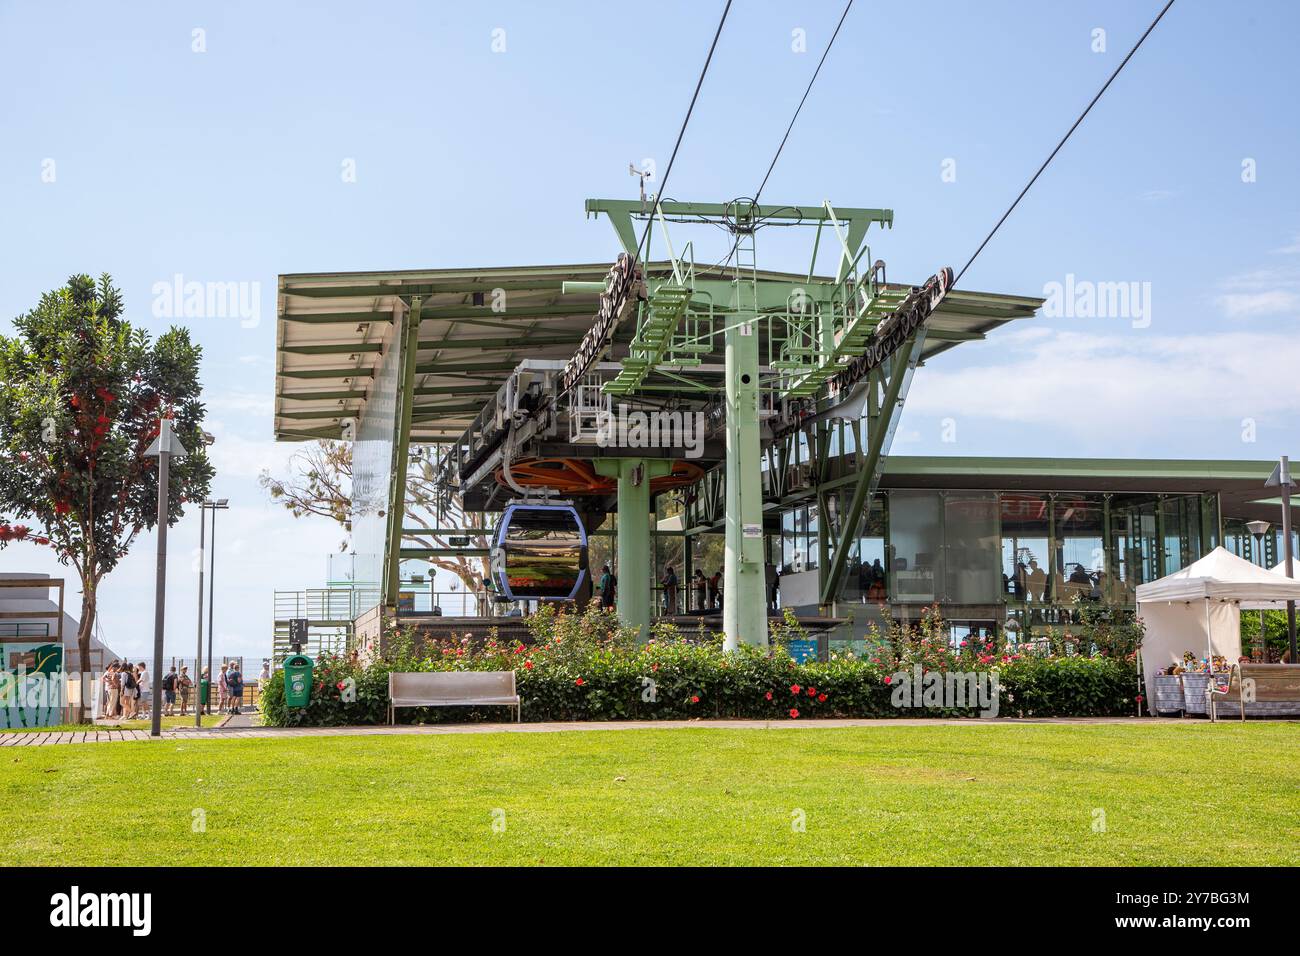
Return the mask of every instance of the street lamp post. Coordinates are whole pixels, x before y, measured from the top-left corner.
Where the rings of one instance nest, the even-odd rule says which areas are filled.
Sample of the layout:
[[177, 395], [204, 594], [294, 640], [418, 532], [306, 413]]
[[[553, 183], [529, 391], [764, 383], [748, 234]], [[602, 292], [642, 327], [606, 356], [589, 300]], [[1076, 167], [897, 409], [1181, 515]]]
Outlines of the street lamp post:
[[[1256, 540], [1256, 551], [1259, 556], [1259, 561], [1261, 568], [1266, 566], [1262, 545], [1263, 536], [1269, 531], [1271, 526], [1269, 522], [1261, 520], [1254, 520], [1246, 523], [1247, 529]], [[1259, 610], [1259, 623], [1260, 629], [1258, 642], [1261, 662], [1267, 663], [1267, 649], [1265, 630], [1265, 612], [1262, 606]]]
[[[1290, 489], [1293, 485], [1289, 470], [1289, 456], [1281, 456], [1279, 463], [1266, 482], [1266, 487], [1279, 487], [1282, 509], [1282, 531], [1284, 543], [1285, 573], [1288, 578], [1294, 578], [1291, 515]], [[1289, 648], [1289, 660], [1293, 663], [1297, 663], [1297, 634], [1295, 600], [1287, 600], [1287, 607]]]
[[151, 737], [161, 737], [161, 716], [162, 676], [165, 623], [166, 549], [170, 507], [169, 480], [170, 458], [187, 456], [188, 452], [173, 431], [171, 418], [160, 418], [158, 435], [146, 451], [146, 456], [158, 458], [157, 535], [154, 648], [152, 687]]
[[[196, 701], [195, 714], [195, 727], [200, 729], [203, 711], [202, 700], [202, 680], [201, 663], [203, 647], [204, 566], [203, 562], [205, 551], [206, 504], [201, 504], [200, 509], [200, 545], [198, 567], [198, 610], [197, 641], [195, 663], [195, 673], [196, 685], [199, 690]], [[209, 433], [203, 431], [202, 438], [205, 445], [210, 446], [215, 442], [215, 438]]]
[[[217, 510], [225, 510], [229, 508], [228, 499], [220, 499], [214, 500], [210, 499], [202, 503], [201, 508], [212, 511], [212, 546], [209, 570], [209, 598], [207, 666], [209, 685], [208, 707], [210, 711], [213, 691], [213, 674], [212, 669], [213, 655], [215, 580], [215, 523]], [[202, 611], [200, 606], [200, 616]]]

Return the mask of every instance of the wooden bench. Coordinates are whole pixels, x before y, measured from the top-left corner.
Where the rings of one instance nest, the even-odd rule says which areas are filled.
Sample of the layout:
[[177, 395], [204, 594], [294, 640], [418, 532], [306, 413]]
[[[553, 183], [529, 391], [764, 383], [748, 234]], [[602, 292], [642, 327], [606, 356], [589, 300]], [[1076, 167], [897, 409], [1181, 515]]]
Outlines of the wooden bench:
[[451, 671], [447, 672], [389, 672], [390, 724], [395, 724], [395, 709], [399, 707], [499, 705], [514, 707], [517, 722], [521, 720], [521, 700], [516, 690], [514, 671]]
[[1217, 705], [1220, 701], [1237, 704], [1242, 720], [1246, 717], [1247, 707], [1256, 703], [1259, 716], [1283, 715], [1300, 713], [1300, 664], [1274, 664], [1238, 663], [1232, 665], [1227, 689], [1219, 690], [1212, 682], [1207, 692], [1211, 720], [1217, 720]]

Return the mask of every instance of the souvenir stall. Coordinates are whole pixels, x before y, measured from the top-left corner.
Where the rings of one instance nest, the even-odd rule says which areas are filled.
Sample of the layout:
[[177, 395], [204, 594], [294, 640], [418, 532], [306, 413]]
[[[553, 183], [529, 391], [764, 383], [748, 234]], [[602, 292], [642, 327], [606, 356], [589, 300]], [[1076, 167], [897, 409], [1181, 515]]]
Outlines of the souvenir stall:
[[1230, 667], [1241, 658], [1240, 619], [1241, 607], [1300, 599], [1300, 581], [1257, 566], [1220, 547], [1178, 572], [1136, 588], [1137, 612], [1146, 627], [1140, 658], [1149, 709], [1157, 715], [1178, 713], [1207, 714], [1206, 693], [1211, 680], [1226, 684]]

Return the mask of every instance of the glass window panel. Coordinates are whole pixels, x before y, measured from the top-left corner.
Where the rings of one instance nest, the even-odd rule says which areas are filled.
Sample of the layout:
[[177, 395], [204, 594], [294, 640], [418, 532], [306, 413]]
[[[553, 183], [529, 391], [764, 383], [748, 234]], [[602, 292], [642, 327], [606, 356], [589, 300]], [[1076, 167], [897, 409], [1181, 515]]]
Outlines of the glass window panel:
[[943, 498], [944, 512], [943, 592], [948, 601], [958, 604], [992, 604], [1000, 598], [998, 528], [999, 506], [997, 494], [990, 493], [950, 493]]
[[1002, 587], [1008, 601], [1014, 603], [1042, 601], [1047, 590], [1049, 513], [1049, 501], [1045, 495], [1025, 494], [1002, 494], [1000, 498], [1000, 513], [1002, 556]]
[[938, 492], [897, 491], [890, 494], [890, 538], [892, 557], [893, 600], [899, 603], [930, 603], [936, 600], [941, 583], [942, 503]]
[[1066, 605], [1078, 598], [1099, 600], [1108, 586], [1104, 564], [1103, 503], [1100, 496], [1059, 494], [1055, 498], [1055, 566], [1054, 570], [1055, 600]]

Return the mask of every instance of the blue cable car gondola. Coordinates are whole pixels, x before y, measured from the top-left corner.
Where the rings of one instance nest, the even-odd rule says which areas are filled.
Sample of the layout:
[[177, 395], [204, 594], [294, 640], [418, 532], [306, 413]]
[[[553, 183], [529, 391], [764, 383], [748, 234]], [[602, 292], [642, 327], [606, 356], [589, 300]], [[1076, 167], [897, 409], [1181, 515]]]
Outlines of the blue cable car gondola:
[[503, 514], [496, 531], [491, 555], [492, 571], [501, 593], [510, 600], [572, 601], [577, 596], [587, 572], [588, 548], [587, 534], [578, 513], [572, 505], [519, 503], [509, 505]]

